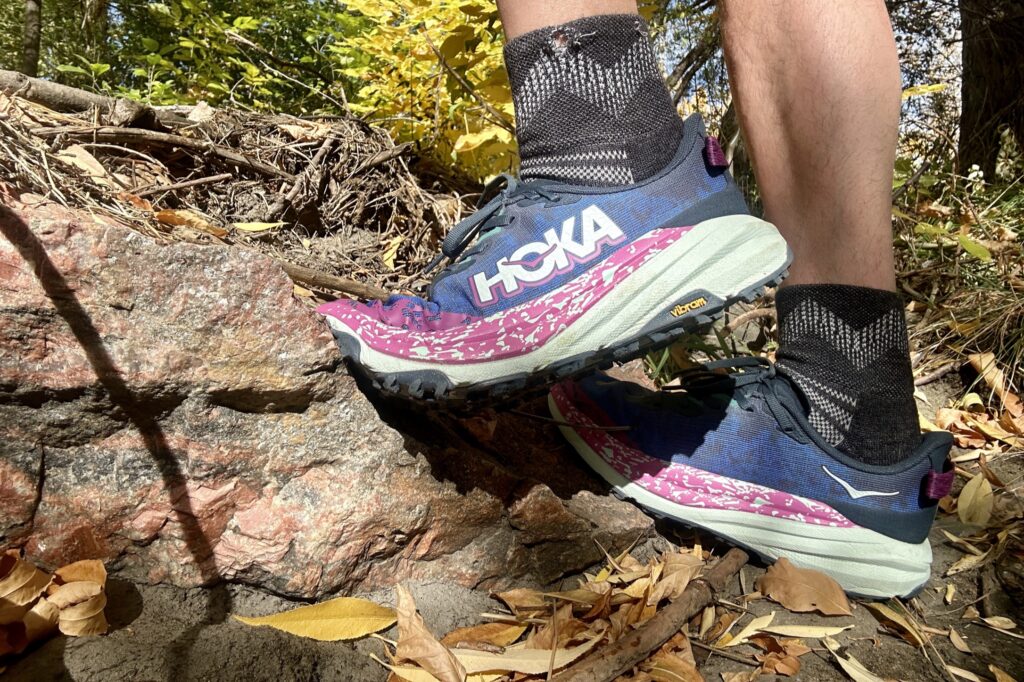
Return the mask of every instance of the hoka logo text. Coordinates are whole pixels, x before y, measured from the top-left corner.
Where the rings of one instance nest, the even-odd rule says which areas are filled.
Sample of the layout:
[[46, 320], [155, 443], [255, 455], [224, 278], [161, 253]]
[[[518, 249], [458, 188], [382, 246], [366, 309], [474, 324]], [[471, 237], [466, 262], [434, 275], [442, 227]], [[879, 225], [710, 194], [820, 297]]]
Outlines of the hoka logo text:
[[482, 306], [492, 303], [500, 296], [507, 298], [518, 293], [523, 289], [542, 285], [558, 275], [569, 271], [578, 264], [589, 262], [598, 256], [604, 244], [615, 245], [625, 240], [624, 232], [610, 218], [594, 204], [581, 211], [579, 240], [575, 239], [576, 217], [566, 218], [558, 232], [554, 227], [543, 234], [544, 240], [523, 245], [509, 257], [504, 257], [497, 262], [497, 272], [489, 278], [484, 271], [476, 273], [469, 281], [476, 304]]

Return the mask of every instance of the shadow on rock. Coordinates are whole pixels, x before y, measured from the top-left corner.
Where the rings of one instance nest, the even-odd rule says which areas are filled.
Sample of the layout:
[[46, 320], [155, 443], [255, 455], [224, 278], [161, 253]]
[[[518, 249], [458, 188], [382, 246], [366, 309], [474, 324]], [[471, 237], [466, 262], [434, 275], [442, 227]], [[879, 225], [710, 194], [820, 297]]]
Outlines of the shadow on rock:
[[[73, 288], [47, 254], [45, 246], [20, 217], [6, 206], [0, 205], [0, 231], [30, 266], [46, 295], [59, 315], [67, 324], [91, 365], [98, 381], [114, 406], [122, 413], [143, 439], [146, 449], [158, 467], [174, 514], [184, 530], [184, 540], [193, 561], [200, 571], [205, 582], [215, 585], [221, 581], [214, 562], [211, 544], [198, 523], [187, 490], [183, 471], [158, 421], [162, 408], [154, 410], [144, 396], [137, 395], [126, 383], [85, 308], [80, 303]], [[224, 590], [213, 590], [209, 597], [207, 613], [209, 622], [221, 622], [230, 610], [230, 595]], [[186, 636], [183, 644], [190, 646], [194, 638]], [[170, 491], [185, 491], [172, 495]]]

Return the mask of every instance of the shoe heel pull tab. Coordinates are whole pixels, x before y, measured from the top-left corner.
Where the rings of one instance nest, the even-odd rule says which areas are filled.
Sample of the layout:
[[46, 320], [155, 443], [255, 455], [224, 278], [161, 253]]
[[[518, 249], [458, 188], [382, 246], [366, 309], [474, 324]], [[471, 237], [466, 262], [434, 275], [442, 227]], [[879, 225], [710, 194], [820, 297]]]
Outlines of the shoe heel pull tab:
[[715, 136], [706, 136], [703, 152], [705, 161], [709, 169], [723, 170], [729, 168], [729, 162], [723, 149]]

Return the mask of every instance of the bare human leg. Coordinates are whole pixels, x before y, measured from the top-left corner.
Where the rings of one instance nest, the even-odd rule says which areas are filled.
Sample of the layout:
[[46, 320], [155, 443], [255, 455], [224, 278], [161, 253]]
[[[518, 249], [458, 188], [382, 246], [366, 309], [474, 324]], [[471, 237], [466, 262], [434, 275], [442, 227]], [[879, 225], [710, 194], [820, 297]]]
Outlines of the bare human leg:
[[722, 31], [731, 84], [745, 140], [752, 158], [768, 219], [783, 231], [796, 255], [787, 284], [830, 283], [894, 290], [890, 200], [900, 105], [900, 78], [896, 48], [884, 3], [880, 0], [757, 0], [722, 0]]
[[810, 422], [827, 441], [851, 457], [872, 464], [896, 464], [912, 454], [920, 441], [903, 309], [896, 293], [891, 237], [890, 197], [900, 109], [900, 77], [895, 41], [882, 0], [761, 0], [757, 2], [721, 0], [723, 37], [732, 90], [768, 218], [784, 233], [795, 255], [790, 277], [778, 293], [779, 368], [799, 386], [807, 401]]

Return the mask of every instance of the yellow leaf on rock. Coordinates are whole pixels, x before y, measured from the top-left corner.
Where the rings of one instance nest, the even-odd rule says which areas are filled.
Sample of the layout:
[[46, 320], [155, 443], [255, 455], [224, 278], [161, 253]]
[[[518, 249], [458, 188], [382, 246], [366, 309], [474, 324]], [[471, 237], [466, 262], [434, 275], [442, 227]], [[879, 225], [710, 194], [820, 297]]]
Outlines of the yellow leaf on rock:
[[959, 517], [962, 522], [969, 525], [984, 526], [991, 517], [994, 501], [991, 485], [981, 472], [970, 480], [963, 488], [958, 498], [957, 508]]
[[798, 568], [783, 556], [758, 579], [756, 586], [760, 592], [791, 611], [804, 612], [816, 610], [825, 615], [851, 615], [849, 602], [844, 592], [837, 582], [826, 574], [810, 569]]
[[324, 602], [266, 616], [258, 617], [233, 616], [237, 620], [251, 626], [267, 626], [296, 635], [322, 641], [336, 641], [360, 638], [389, 627], [396, 622], [396, 611], [367, 600], [347, 597], [341, 597]]
[[955, 666], [947, 665], [946, 668], [951, 674], [959, 678], [967, 680], [970, 682], [983, 682], [982, 678], [971, 672]]

